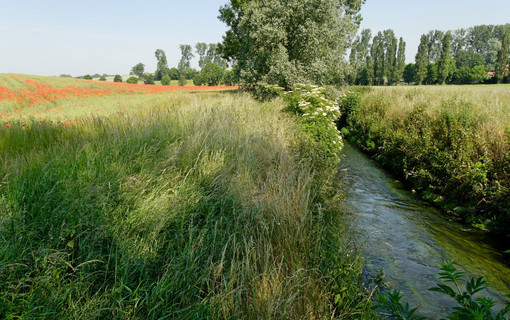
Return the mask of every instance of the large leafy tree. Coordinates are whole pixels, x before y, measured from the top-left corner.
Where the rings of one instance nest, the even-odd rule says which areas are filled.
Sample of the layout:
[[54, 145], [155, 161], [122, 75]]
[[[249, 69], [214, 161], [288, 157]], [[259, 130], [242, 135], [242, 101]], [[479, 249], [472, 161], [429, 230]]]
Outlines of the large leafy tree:
[[206, 59], [206, 54], [208, 46], [207, 44], [203, 42], [198, 42], [200, 43], [196, 43], [195, 47], [196, 53], [197, 53], [199, 58], [199, 62], [198, 63], [200, 68], [203, 69], [207, 63], [208, 62]]
[[295, 83], [302, 82], [321, 84], [339, 82], [343, 80], [345, 63], [344, 56], [347, 47], [358, 26], [359, 18], [358, 12], [364, 0], [260, 0], [256, 1], [232, 0], [220, 9], [220, 20], [226, 23], [229, 28], [220, 47], [223, 56], [231, 62], [237, 63], [237, 74], [244, 85], [253, 85], [259, 82], [265, 82], [291, 88]]
[[402, 37], [399, 40], [398, 51], [397, 55], [396, 68], [396, 77], [395, 79], [398, 84], [402, 78], [404, 73], [405, 65], [406, 67], [405, 60], [405, 54], [406, 44]]

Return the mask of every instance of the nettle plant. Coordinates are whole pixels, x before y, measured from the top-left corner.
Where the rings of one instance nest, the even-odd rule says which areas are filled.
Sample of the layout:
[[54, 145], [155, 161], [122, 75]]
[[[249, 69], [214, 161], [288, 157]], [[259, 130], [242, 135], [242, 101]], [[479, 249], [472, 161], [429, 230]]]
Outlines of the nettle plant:
[[340, 109], [337, 102], [327, 97], [326, 92], [326, 88], [307, 84], [296, 84], [294, 90], [290, 91], [286, 91], [282, 88], [274, 86], [269, 87], [270, 90], [279, 94], [288, 102], [288, 106], [286, 110], [299, 116], [300, 121], [303, 123], [303, 127], [313, 141], [318, 144], [318, 149], [326, 157], [333, 157], [339, 159], [339, 153], [344, 145], [340, 134], [336, 126], [336, 121], [340, 116]]

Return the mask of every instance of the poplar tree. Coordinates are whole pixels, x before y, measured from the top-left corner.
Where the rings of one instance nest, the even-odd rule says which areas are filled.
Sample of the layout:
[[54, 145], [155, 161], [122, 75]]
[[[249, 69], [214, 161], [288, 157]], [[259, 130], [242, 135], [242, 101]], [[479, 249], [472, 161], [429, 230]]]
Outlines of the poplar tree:
[[449, 73], [450, 46], [451, 44], [451, 35], [448, 31], [444, 36], [442, 41], [442, 45], [440, 57], [437, 64], [437, 82], [444, 85]]
[[406, 44], [402, 37], [399, 40], [398, 51], [397, 55], [396, 68], [396, 73], [395, 75], [397, 83], [402, 79], [404, 73], [405, 65], [406, 67], [405, 60], [405, 54]]
[[507, 31], [503, 39], [501, 48], [498, 52], [496, 63], [495, 74], [496, 80], [498, 83], [502, 83], [509, 63], [510, 39], [510, 31]]
[[397, 51], [397, 39], [393, 36], [390, 41], [391, 41], [390, 45], [388, 47], [386, 54], [386, 66], [388, 81], [388, 83], [392, 85], [397, 83], [397, 58], [396, 59]]
[[428, 43], [427, 35], [423, 34], [420, 40], [420, 44], [415, 59], [416, 64], [415, 65], [416, 69], [415, 80], [420, 86], [427, 75], [428, 57]]
[[378, 42], [375, 55], [374, 66], [374, 72], [375, 84], [380, 85], [384, 85], [385, 65], [385, 61], [384, 43], [382, 39], [380, 38]]
[[155, 56], [157, 60], [157, 68], [155, 74], [155, 80], [160, 80], [166, 75], [168, 75], [169, 71], [166, 54], [165, 54], [164, 50], [158, 48], [155, 52]]
[[186, 70], [190, 69], [191, 68], [190, 64], [191, 60], [194, 56], [192, 52], [192, 48], [191, 45], [183, 44], [180, 45], [181, 53], [181, 59], [178, 64], [178, 68], [181, 73]]
[[195, 44], [195, 49], [199, 59], [199, 61], [198, 63], [200, 68], [203, 69], [207, 63], [206, 54], [208, 47], [208, 45], [207, 44], [203, 42], [200, 42]]

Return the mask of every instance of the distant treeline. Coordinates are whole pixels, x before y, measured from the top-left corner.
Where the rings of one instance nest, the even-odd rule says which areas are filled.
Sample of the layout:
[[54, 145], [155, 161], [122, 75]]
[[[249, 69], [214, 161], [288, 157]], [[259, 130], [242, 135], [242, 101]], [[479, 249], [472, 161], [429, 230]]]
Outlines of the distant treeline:
[[508, 73], [510, 38], [510, 24], [503, 25], [480, 25], [469, 28], [450, 31], [433, 30], [421, 36], [420, 43], [415, 59], [415, 63], [405, 64], [405, 43], [401, 37], [398, 46], [393, 30], [389, 29], [379, 33], [372, 38], [372, 33], [370, 29], [364, 29], [358, 37], [353, 41], [349, 58], [351, 71], [347, 79], [348, 84], [365, 85], [392, 85], [402, 81], [412, 84], [435, 84], [454, 83], [458, 84], [473, 83], [496, 83], [509, 82]]

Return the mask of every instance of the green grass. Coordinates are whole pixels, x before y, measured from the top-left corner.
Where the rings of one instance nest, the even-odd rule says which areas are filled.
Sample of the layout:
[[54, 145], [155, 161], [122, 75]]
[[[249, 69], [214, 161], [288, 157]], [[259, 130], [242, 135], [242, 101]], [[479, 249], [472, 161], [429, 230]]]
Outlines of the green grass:
[[473, 225], [510, 234], [510, 149], [510, 85], [476, 86], [381, 87], [361, 90], [362, 94], [361, 106], [351, 112], [346, 122], [347, 130], [343, 130], [350, 140], [371, 154], [382, 163], [406, 179], [426, 198], [441, 205], [452, 214], [460, 216]]
[[[331, 172], [315, 166], [312, 147], [303, 137], [301, 128], [287, 115], [281, 114], [282, 100], [260, 104], [243, 94], [217, 93], [177, 93], [137, 100], [127, 113], [106, 112], [101, 115], [85, 116], [72, 127], [53, 126], [28, 119], [9, 128], [0, 127], [0, 318], [89, 319], [253, 319], [344, 318], [349, 319], [372, 318], [367, 297], [361, 286], [361, 262], [352, 256], [354, 250], [342, 241], [338, 215], [322, 189], [316, 186]], [[70, 103], [64, 107], [71, 114], [82, 112], [80, 105]]]

